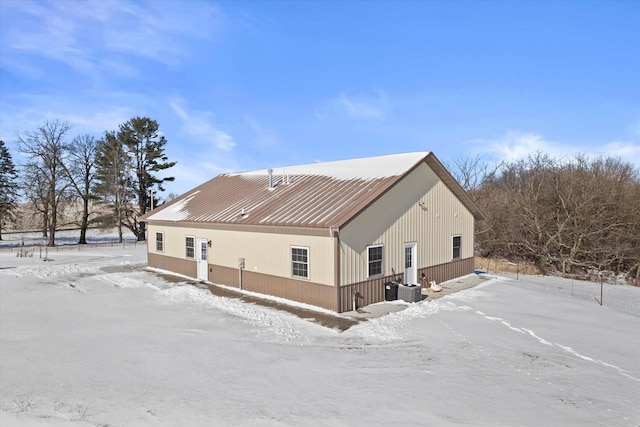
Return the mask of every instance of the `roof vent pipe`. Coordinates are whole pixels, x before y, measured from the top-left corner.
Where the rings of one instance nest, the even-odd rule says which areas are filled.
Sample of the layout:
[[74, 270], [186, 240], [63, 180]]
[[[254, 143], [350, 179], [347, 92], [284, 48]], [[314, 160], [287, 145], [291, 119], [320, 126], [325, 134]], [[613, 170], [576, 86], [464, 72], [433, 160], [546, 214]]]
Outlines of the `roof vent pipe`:
[[273, 169], [268, 169], [268, 188], [271, 189], [273, 188]]

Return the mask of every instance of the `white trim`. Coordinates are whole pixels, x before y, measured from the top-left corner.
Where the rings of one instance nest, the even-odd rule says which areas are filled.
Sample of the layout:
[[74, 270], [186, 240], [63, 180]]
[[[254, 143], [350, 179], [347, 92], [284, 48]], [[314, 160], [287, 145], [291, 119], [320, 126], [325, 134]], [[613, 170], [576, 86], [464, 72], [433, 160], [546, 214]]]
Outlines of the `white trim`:
[[208, 240], [204, 238], [197, 238], [196, 241], [197, 248], [196, 249], [197, 275], [197, 280], [208, 280], [209, 259]]
[[[290, 255], [291, 277], [296, 279], [300, 279], [309, 280], [310, 278], [310, 251], [309, 247], [292, 245], [290, 247]], [[307, 276], [302, 276], [294, 274], [294, 270], [293, 265], [294, 264], [293, 257], [293, 249], [301, 249], [306, 251], [306, 270]]]
[[[165, 251], [165, 233], [162, 231], [156, 231], [155, 234], [155, 244], [156, 242], [155, 248], [155, 252], [162, 253], [166, 252]], [[162, 247], [158, 250], [158, 242], [160, 242]], [[161, 239], [159, 241], [158, 239], [158, 235], [161, 235]]]
[[[194, 260], [196, 259], [196, 251], [197, 247], [196, 246], [197, 242], [196, 241], [196, 237], [191, 235], [187, 235], [186, 234], [184, 244], [185, 242], [185, 259], [189, 259]], [[192, 246], [193, 252], [193, 256], [189, 257], [187, 254], [187, 249], [189, 248], [187, 245], [187, 238], [189, 238], [193, 239], [193, 248]]]
[[[403, 261], [404, 283], [413, 284], [417, 284], [418, 278], [418, 245], [416, 241], [406, 242], [403, 245]], [[411, 265], [412, 277], [407, 277], [407, 270], [406, 261], [407, 249], [410, 249]]]
[[[384, 276], [384, 271], [385, 266], [384, 259], [384, 244], [374, 244], [366, 246], [366, 270], [367, 278], [372, 278]], [[370, 267], [371, 261], [368, 256], [370, 255], [369, 250], [373, 248], [378, 248], [378, 247], [382, 248], [382, 257], [380, 261], [381, 263], [380, 270], [382, 271], [378, 274], [370, 275]]]
[[[456, 234], [451, 236], [451, 252], [452, 260], [462, 259], [462, 235], [460, 234]], [[459, 251], [459, 255], [458, 257], [454, 257], [454, 239], [459, 236], [460, 240]]]

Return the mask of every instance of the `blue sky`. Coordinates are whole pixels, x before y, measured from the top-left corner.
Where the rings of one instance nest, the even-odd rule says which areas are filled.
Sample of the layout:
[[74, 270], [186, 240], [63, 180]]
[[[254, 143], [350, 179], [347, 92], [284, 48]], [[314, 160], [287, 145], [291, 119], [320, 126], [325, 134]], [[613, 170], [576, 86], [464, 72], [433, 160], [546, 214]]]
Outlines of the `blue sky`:
[[166, 153], [179, 164], [170, 171], [177, 179], [167, 190], [179, 194], [220, 173], [412, 151], [433, 151], [445, 164], [471, 153], [495, 160], [516, 160], [538, 150], [560, 157], [583, 154], [619, 156], [640, 166], [640, 2], [630, 1], [308, 1], [124, 1], [0, 1], [0, 137], [13, 149], [17, 134], [33, 129], [46, 120], [64, 120], [73, 125], [72, 135], [89, 134], [99, 137], [136, 115], [156, 119], [167, 140]]

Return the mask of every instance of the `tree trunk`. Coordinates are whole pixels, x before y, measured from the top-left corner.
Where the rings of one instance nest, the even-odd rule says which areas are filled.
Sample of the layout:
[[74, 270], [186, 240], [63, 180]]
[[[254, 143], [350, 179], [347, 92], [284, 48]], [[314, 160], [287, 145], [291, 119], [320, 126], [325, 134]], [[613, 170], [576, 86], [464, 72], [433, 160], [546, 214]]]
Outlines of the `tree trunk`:
[[81, 222], [80, 236], [78, 244], [87, 244], [86, 237], [88, 225], [89, 209], [89, 205], [88, 200], [86, 197], [83, 201], [83, 210]]
[[48, 237], [48, 241], [47, 246], [52, 247], [56, 246], [55, 245], [55, 227], [53, 223], [50, 223], [48, 232], [49, 236]]
[[[50, 203], [51, 209], [49, 224], [49, 237], [47, 246], [51, 247], [55, 247], [55, 234], [57, 226], [57, 201], [54, 201], [54, 203]], [[51, 197], [55, 200], [55, 189], [51, 189]]]
[[137, 240], [140, 241], [145, 241], [146, 239], [146, 223], [142, 222], [139, 223], [139, 228], [140, 232], [138, 233]]
[[[49, 227], [49, 233], [48, 242], [47, 246], [52, 247], [56, 246], [55, 245], [55, 234], [57, 223], [55, 219], [54, 219], [50, 222]], [[56, 213], [53, 214], [56, 215]]]
[[44, 209], [43, 210], [43, 230], [42, 228], [43, 233], [42, 237], [47, 239], [48, 235], [48, 232], [50, 223], [49, 218], [49, 213], [48, 204], [46, 204]]

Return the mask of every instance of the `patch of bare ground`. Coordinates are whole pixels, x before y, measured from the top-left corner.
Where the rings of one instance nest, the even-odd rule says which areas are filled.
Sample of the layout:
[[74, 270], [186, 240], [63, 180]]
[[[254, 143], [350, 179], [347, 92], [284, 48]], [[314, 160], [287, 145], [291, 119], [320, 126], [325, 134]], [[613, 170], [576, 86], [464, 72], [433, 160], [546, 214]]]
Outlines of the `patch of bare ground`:
[[508, 260], [482, 257], [476, 255], [475, 260], [475, 265], [476, 269], [489, 273], [508, 273], [534, 275], [542, 275], [543, 273], [537, 266], [532, 263], [522, 262], [513, 262]]
[[623, 274], [619, 274], [609, 271], [601, 271], [593, 270], [572, 274], [567, 273], [563, 274], [557, 271], [549, 271], [546, 273], [542, 272], [535, 264], [526, 262], [513, 262], [508, 260], [475, 256], [475, 268], [486, 273], [506, 273], [530, 275], [546, 275], [591, 282], [602, 282], [612, 284], [625, 284], [635, 286], [640, 286], [640, 282], [631, 277], [627, 277]]

